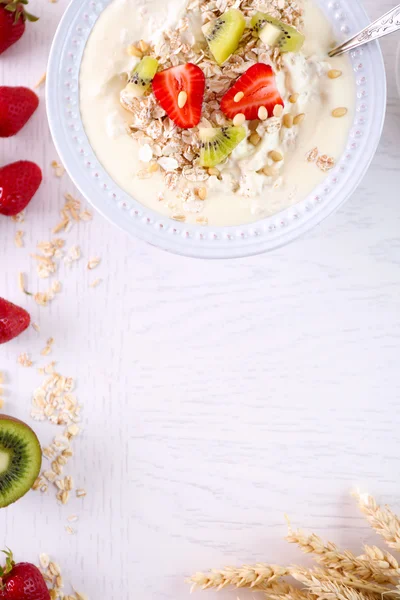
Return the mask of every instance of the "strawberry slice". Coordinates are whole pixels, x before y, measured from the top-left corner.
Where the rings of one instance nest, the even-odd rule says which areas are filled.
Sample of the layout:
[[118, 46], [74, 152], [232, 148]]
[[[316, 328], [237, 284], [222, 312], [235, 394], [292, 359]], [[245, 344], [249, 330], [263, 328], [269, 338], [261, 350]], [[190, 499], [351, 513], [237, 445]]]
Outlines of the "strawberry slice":
[[203, 71], [197, 66], [191, 63], [169, 68], [155, 75], [152, 83], [153, 91], [161, 107], [165, 110], [172, 121], [178, 126], [184, 129], [192, 128], [198, 124], [200, 120], [205, 86], [205, 77]]
[[271, 66], [261, 63], [252, 66], [248, 69], [243, 74], [225, 94], [221, 100], [221, 110], [228, 118], [233, 119], [238, 113], [243, 113], [247, 120], [257, 119], [260, 107], [265, 107], [270, 117], [272, 116], [274, 107], [278, 105], [284, 106], [284, 103], [280, 95], [276, 85], [275, 76]]

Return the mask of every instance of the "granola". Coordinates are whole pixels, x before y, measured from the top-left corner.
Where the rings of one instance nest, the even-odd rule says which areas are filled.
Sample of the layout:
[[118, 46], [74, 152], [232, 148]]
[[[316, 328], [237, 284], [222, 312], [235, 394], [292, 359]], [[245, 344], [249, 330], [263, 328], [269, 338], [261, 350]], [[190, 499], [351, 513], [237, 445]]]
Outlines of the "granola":
[[[277, 48], [266, 49], [265, 45], [248, 31], [244, 35], [238, 49], [222, 66], [218, 66], [207, 48], [198, 46], [188, 34], [189, 22], [192, 15], [200, 10], [202, 24], [222, 15], [228, 8], [237, 8], [247, 17], [251, 17], [257, 9], [261, 9], [291, 25], [302, 27], [302, 9], [296, 0], [270, 0], [266, 2], [242, 0], [212, 0], [204, 3], [199, 1], [189, 1], [187, 8], [187, 16], [180, 20], [177, 30], [166, 30], [154, 46], [149, 46], [147, 54], [155, 58], [164, 69], [189, 62], [197, 64], [203, 71], [207, 79], [201, 125], [221, 127], [230, 123], [220, 109], [220, 102], [222, 97], [236, 79], [250, 67], [258, 62], [273, 65], [276, 71], [281, 69], [282, 63], [281, 56]], [[166, 189], [187, 188], [187, 182], [206, 182], [210, 176], [207, 170], [198, 165], [199, 145], [198, 128], [187, 130], [178, 128], [170, 119], [156, 101], [154, 94], [150, 93], [147, 97], [138, 99], [121, 94], [121, 103], [132, 115], [127, 125], [131, 136], [141, 144], [139, 155], [141, 162], [147, 164], [154, 158], [163, 173]], [[281, 125], [279, 117], [265, 122], [268, 116], [266, 109], [259, 114], [260, 124], [259, 130], [261, 134], [268, 133], [279, 130]], [[138, 179], [150, 178], [155, 171], [146, 166], [137, 172]]]

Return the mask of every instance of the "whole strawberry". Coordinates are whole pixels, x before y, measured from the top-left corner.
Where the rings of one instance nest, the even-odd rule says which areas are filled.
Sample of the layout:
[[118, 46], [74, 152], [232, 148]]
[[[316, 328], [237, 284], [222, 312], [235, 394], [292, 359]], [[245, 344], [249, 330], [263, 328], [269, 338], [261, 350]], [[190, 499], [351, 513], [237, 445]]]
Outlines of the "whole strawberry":
[[0, 297], [0, 344], [8, 342], [19, 335], [25, 330], [26, 330], [30, 323], [30, 316], [28, 312], [22, 308]]
[[30, 89], [23, 87], [16, 87], [0, 86], [0, 137], [10, 137], [15, 135], [21, 130], [31, 117], [38, 107], [39, 101], [38, 96]]
[[1, 54], [21, 38], [25, 30], [25, 24], [26, 20], [31, 21], [37, 21], [38, 19], [26, 11], [24, 5], [28, 4], [28, 0], [0, 0], [0, 54]]
[[28, 204], [38, 189], [42, 181], [42, 173], [40, 168], [34, 163], [30, 161], [18, 161], [0, 168], [0, 214], [7, 216], [12, 216], [17, 214], [23, 210]]
[[28, 563], [21, 563], [15, 564], [12, 552], [8, 550], [5, 554], [7, 558], [5, 567], [0, 570], [0, 576], [2, 584], [2, 589], [0, 592], [0, 598], [6, 600], [50, 600], [50, 594], [43, 577], [39, 570], [35, 565]]

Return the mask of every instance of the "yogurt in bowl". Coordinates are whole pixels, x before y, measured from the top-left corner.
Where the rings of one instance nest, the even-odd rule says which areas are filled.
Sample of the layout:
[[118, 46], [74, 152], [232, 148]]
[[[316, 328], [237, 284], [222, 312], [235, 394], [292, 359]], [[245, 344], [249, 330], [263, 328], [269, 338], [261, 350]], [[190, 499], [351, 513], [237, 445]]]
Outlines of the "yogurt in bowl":
[[[208, 258], [244, 256], [264, 252], [287, 243], [323, 220], [350, 196], [367, 170], [380, 138], [386, 106], [385, 72], [378, 43], [372, 43], [342, 59], [326, 60], [329, 45], [354, 33], [369, 22], [360, 1], [325, 0], [259, 3], [210, 1], [205, 12], [200, 2], [189, 5], [179, 0], [163, 4], [158, 0], [72, 0], [56, 33], [49, 59], [46, 94], [49, 123], [56, 148], [69, 174], [83, 195], [105, 216], [126, 231], [164, 249], [185, 255]], [[140, 99], [124, 97], [144, 56], [157, 61], [156, 78], [165, 78], [172, 65], [192, 64], [204, 77], [205, 89], [199, 122], [186, 129], [175, 125], [169, 107], [162, 98], [153, 96], [151, 84]], [[219, 64], [212, 52], [212, 39], [201, 28], [230, 10], [243, 12], [246, 28], [234, 52]], [[281, 30], [288, 34], [290, 24], [305, 36], [305, 44], [294, 52], [271, 50], [252, 25], [254, 13], [267, 10], [282, 23]], [[246, 76], [254, 70], [266, 72], [268, 93], [275, 105], [266, 103], [252, 119], [247, 118], [246, 100], [253, 97], [249, 86], [260, 83]], [[209, 151], [211, 142], [201, 141], [216, 129], [225, 138]], [[226, 98], [247, 77], [247, 87], [227, 103]], [[195, 101], [189, 93], [183, 110], [192, 114]], [[232, 148], [231, 126], [242, 132]], [[237, 100], [241, 113], [231, 111]], [[218, 160], [207, 166], [213, 152]], [[186, 36], [177, 47], [177, 36]]]
[[[80, 104], [83, 123], [91, 145], [103, 166], [123, 189], [149, 208], [178, 221], [213, 226], [233, 226], [252, 222], [276, 213], [304, 199], [326, 176], [343, 153], [354, 118], [356, 94], [352, 65], [348, 57], [329, 59], [327, 55], [335, 40], [330, 23], [313, 0], [188, 0], [173, 0], [167, 3], [156, 0], [114, 0], [102, 14], [94, 27], [84, 52], [80, 74]], [[272, 107], [264, 119], [244, 120], [246, 136], [223, 163], [206, 169], [199, 165], [199, 128], [204, 127], [225, 127], [233, 124], [220, 108], [226, 93], [249, 68], [260, 63], [271, 67], [282, 103]], [[159, 104], [152, 91], [140, 98], [123, 97], [128, 78], [143, 55], [150, 55], [158, 61], [160, 71], [193, 62], [204, 72], [206, 84], [201, 120], [198, 126], [187, 129], [179, 128]], [[204, 24], [222, 16], [232, 7], [240, 11], [249, 23], [253, 15], [261, 11], [299, 29], [306, 40], [298, 52], [280, 52], [278, 46], [266, 44], [248, 28], [242, 36], [237, 49], [222, 65], [218, 65], [207, 46], [202, 30]], [[233, 123], [241, 121], [240, 100]]]

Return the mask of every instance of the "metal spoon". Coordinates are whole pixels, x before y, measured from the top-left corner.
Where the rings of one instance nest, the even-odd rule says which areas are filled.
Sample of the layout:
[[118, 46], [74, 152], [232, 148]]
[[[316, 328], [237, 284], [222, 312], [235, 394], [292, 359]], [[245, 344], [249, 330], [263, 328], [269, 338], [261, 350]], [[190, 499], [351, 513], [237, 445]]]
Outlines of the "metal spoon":
[[362, 45], [368, 42], [379, 38], [394, 32], [400, 29], [400, 5], [397, 6], [378, 19], [347, 41], [333, 49], [329, 52], [329, 56], [332, 57], [338, 56]]

